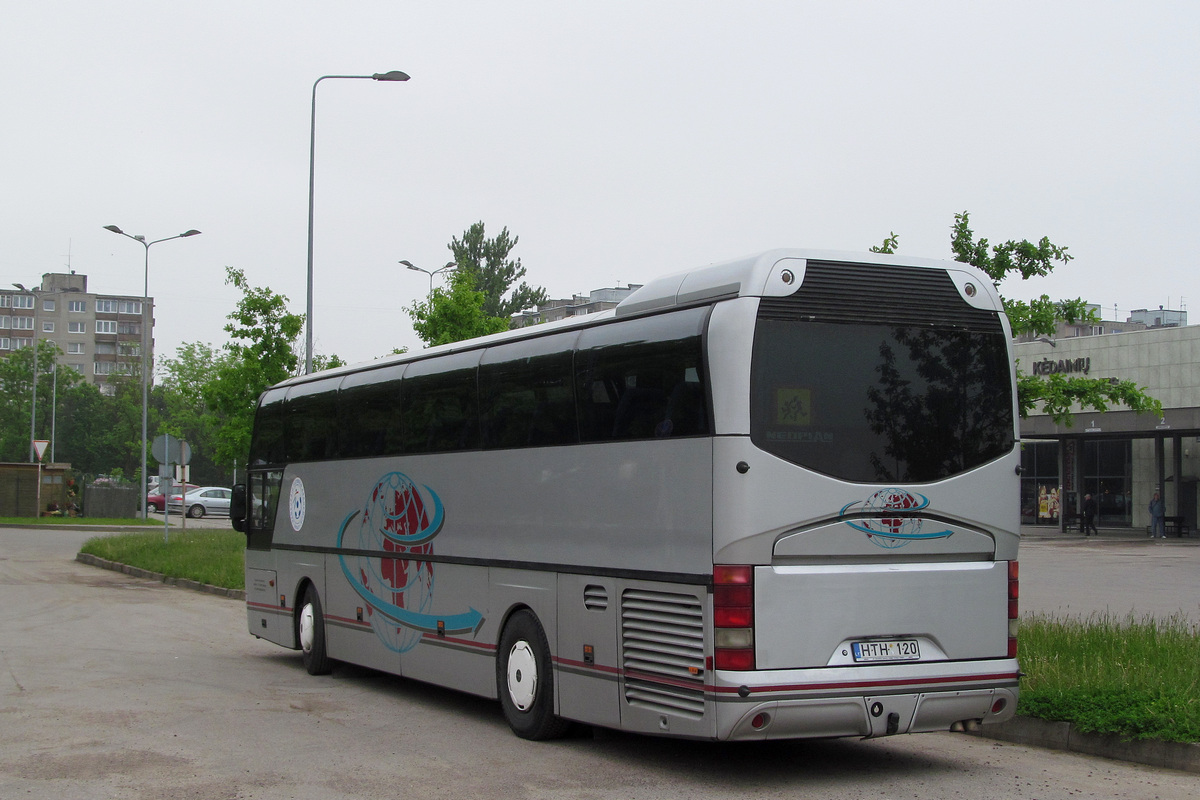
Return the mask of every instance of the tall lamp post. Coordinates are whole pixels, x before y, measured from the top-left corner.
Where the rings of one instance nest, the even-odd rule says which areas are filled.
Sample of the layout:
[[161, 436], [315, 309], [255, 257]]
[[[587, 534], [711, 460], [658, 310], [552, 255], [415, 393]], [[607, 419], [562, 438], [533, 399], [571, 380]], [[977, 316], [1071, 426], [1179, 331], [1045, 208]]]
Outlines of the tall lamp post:
[[406, 260], [400, 260], [399, 263], [407, 267], [407, 269], [424, 273], [428, 275], [430, 284], [428, 296], [431, 300], [432, 290], [433, 277], [438, 274], [456, 269], [457, 265], [454, 261], [449, 262], [440, 268], [430, 271], [417, 266]]
[[37, 356], [37, 321], [36, 312], [37, 298], [36, 294], [19, 283], [12, 283], [13, 286], [23, 292], [28, 292], [33, 295], [32, 322], [33, 326], [32, 333], [33, 352], [32, 371], [31, 433], [29, 452], [29, 460], [32, 464], [35, 460], [36, 418], [36, 382], [38, 369]]
[[199, 235], [200, 231], [192, 229], [177, 235], [157, 240], [147, 241], [145, 236], [128, 234], [115, 225], [107, 225], [105, 229], [134, 240], [143, 245], [145, 250], [141, 350], [142, 359], [141, 378], [142, 399], [141, 440], [141, 492], [142, 512], [141, 517], [144, 521], [147, 516], [147, 504], [146, 499], [148, 482], [146, 473], [147, 467], [148, 413], [148, 392], [149, 364], [148, 329], [152, 320], [147, 314], [149, 301], [148, 288], [148, 259], [150, 246], [162, 242]]
[[305, 362], [305, 374], [312, 373], [313, 355], [313, 244], [315, 151], [316, 96], [317, 85], [325, 79], [365, 79], [389, 82], [401, 82], [410, 80], [410, 75], [400, 71], [394, 70], [384, 73], [377, 73], [370, 75], [327, 75], [319, 78], [313, 83], [310, 130], [310, 154], [309, 177], [307, 262]]

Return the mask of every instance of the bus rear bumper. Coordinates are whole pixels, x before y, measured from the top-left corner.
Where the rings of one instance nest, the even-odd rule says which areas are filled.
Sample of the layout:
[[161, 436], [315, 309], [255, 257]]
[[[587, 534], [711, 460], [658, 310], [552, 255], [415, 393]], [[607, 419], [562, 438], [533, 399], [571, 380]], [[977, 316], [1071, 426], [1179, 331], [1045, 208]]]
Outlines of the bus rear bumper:
[[[941, 731], [1006, 721], [1015, 714], [1018, 695], [1018, 671], [1016, 659], [982, 662], [948, 663], [931, 675], [928, 662], [918, 677], [912, 665], [868, 668], [870, 673], [840, 669], [827, 669], [745, 673], [742, 678], [774, 679], [754, 685], [745, 682], [717, 690], [717, 739], [722, 740], [746, 740], [883, 736], [904, 733]], [[719, 677], [736, 681], [739, 673], [724, 672]]]

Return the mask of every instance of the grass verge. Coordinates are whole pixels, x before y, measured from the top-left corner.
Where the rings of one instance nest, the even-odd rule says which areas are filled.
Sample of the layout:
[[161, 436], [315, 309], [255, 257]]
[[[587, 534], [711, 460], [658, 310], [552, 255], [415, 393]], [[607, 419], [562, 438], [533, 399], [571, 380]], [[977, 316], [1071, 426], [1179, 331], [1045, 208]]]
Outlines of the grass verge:
[[1020, 661], [1024, 677], [1017, 713], [1049, 720], [1069, 722], [1084, 732], [1119, 735], [1128, 739], [1153, 739], [1178, 742], [1200, 742], [1200, 626], [1179, 614], [1166, 619], [1128, 616], [1119, 618], [1106, 614], [1094, 614], [1083, 619], [1033, 615], [1022, 618], [1020, 632]]
[[164, 544], [162, 531], [129, 533], [95, 538], [84, 543], [81, 551], [108, 560], [160, 573], [173, 578], [185, 578], [220, 587], [235, 589], [244, 589], [244, 558], [245, 538], [243, 534], [230, 530], [207, 530], [185, 533], [173, 530]]

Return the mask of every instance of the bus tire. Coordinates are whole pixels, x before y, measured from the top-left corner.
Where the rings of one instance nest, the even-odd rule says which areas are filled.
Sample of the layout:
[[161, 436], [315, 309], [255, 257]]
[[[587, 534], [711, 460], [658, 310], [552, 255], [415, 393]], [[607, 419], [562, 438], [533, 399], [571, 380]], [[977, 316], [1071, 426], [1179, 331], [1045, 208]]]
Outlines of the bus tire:
[[534, 613], [524, 609], [514, 613], [505, 626], [500, 640], [497, 661], [497, 690], [506, 720], [515, 734], [523, 739], [538, 740], [557, 738], [566, 733], [569, 723], [553, 713], [553, 674], [548, 644], [542, 627]]
[[310, 585], [305, 590], [297, 618], [297, 632], [304, 665], [308, 673], [312, 675], [328, 674], [331, 670], [331, 664], [326, 651], [324, 618], [319, 597], [314, 587]]

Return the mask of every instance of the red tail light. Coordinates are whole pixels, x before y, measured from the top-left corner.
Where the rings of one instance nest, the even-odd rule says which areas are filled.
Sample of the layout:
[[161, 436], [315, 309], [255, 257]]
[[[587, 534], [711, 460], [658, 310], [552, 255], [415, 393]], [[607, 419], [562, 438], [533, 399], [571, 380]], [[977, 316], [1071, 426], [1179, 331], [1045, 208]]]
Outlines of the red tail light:
[[1008, 657], [1013, 658], [1017, 657], [1018, 643], [1017, 639], [1019, 624], [1019, 562], [1015, 560], [1008, 562]]
[[755, 670], [755, 659], [753, 634], [754, 618], [753, 566], [745, 565], [715, 565], [714, 570], [714, 592], [713, 596], [714, 622], [714, 664], [716, 669], [729, 670]]

